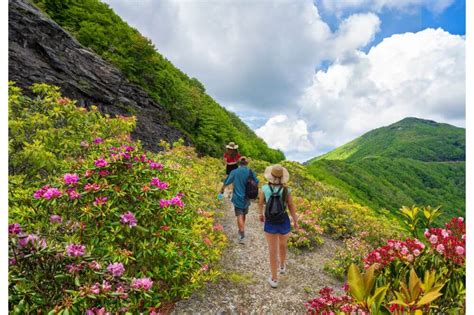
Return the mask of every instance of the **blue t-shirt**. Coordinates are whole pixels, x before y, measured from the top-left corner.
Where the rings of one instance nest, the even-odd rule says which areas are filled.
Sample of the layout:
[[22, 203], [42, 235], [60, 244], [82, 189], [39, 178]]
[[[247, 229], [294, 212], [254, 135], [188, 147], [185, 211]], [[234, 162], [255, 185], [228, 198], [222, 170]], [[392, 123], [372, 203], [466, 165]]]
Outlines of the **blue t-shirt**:
[[246, 186], [247, 180], [251, 172], [251, 175], [258, 184], [258, 179], [256, 178], [255, 173], [250, 171], [248, 167], [244, 166], [240, 166], [240, 167], [232, 171], [226, 179], [225, 178], [224, 185], [234, 184], [233, 195], [231, 200], [235, 207], [240, 209], [244, 209], [249, 208], [250, 202], [245, 196]]

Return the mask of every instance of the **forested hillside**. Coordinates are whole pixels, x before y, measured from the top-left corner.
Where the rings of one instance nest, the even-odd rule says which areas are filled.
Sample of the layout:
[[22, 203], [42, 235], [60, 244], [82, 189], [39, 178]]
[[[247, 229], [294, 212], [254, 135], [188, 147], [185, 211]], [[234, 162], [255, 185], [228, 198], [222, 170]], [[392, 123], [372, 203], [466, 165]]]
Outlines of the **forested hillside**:
[[442, 220], [454, 215], [464, 215], [465, 209], [465, 130], [460, 128], [427, 120], [412, 118], [407, 118], [392, 125], [374, 130], [324, 155], [309, 161], [307, 166], [313, 175], [324, 182], [332, 184], [342, 188], [350, 194], [354, 200], [375, 209], [387, 209], [393, 213], [403, 205], [422, 205], [441, 206], [443, 211]]
[[125, 22], [106, 5], [98, 0], [69, 0], [65, 1], [49, 0], [33, 0], [34, 3], [60, 25], [68, 31], [83, 45], [90, 48], [103, 58], [119, 68], [128, 79], [145, 89], [155, 101], [164, 106], [170, 115], [173, 124], [186, 134], [197, 148], [198, 152], [215, 156], [221, 156], [224, 145], [231, 140], [238, 143], [243, 154], [261, 159], [275, 162], [284, 159], [284, 155], [281, 151], [268, 148], [264, 141], [260, 138], [234, 114], [228, 111], [221, 106], [207, 94], [203, 85], [195, 78], [190, 78], [159, 53], [150, 41]]

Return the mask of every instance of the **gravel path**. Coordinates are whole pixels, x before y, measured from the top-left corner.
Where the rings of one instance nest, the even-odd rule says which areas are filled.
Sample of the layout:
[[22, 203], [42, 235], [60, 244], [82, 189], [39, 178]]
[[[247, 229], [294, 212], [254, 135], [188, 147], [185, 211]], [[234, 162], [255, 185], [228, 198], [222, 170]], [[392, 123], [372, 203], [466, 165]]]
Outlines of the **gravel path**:
[[237, 243], [237, 228], [232, 205], [229, 200], [225, 198], [223, 215], [221, 222], [229, 239], [229, 243], [222, 256], [219, 268], [224, 275], [214, 283], [209, 283], [203, 288], [192, 295], [189, 299], [178, 302], [171, 314], [305, 314], [304, 302], [315, 296], [314, 292], [324, 286], [330, 286], [339, 289], [343, 284], [323, 272], [324, 263], [332, 256], [338, 243], [330, 239], [324, 238], [325, 243], [313, 252], [301, 252], [289, 251], [287, 261], [287, 274], [279, 276], [279, 286], [275, 289], [271, 288], [267, 282], [269, 274], [268, 252], [262, 224], [258, 219], [258, 212], [256, 203], [251, 205], [246, 224], [246, 241], [244, 245]]

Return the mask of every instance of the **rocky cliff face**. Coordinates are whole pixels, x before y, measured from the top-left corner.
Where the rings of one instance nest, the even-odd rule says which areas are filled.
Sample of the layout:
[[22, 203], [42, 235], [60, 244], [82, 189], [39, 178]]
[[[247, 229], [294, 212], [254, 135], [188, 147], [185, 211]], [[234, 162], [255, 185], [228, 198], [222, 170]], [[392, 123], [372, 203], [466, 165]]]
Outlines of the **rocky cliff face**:
[[28, 93], [27, 88], [32, 84], [38, 82], [52, 84], [60, 87], [63, 94], [69, 98], [78, 100], [80, 106], [96, 105], [104, 113], [115, 115], [119, 114], [128, 116], [134, 114], [137, 118], [137, 127], [133, 136], [141, 140], [146, 149], [154, 151], [158, 150], [158, 144], [161, 138], [171, 142], [181, 138], [185, 138], [179, 130], [169, 125], [170, 119], [167, 111], [138, 86], [130, 82], [122, 75], [120, 71], [80, 44], [62, 28], [25, 0], [9, 0], [9, 80], [14, 81]]

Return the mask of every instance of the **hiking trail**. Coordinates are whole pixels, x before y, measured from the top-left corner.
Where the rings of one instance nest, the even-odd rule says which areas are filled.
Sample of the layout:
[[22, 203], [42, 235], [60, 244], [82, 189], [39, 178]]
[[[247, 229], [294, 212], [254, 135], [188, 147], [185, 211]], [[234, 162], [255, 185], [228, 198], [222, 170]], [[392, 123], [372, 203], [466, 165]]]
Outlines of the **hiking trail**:
[[245, 229], [246, 237], [245, 244], [239, 244], [237, 240], [237, 229], [233, 206], [227, 196], [223, 202], [221, 217], [217, 216], [217, 220], [224, 226], [224, 231], [228, 238], [228, 247], [224, 250], [220, 263], [216, 266], [212, 266], [221, 270], [222, 276], [213, 283], [207, 283], [203, 288], [198, 290], [188, 299], [182, 300], [177, 303], [171, 313], [176, 315], [187, 314], [305, 314], [306, 310], [304, 303], [316, 296], [316, 291], [325, 286], [333, 287], [337, 293], [341, 292], [342, 283], [324, 272], [323, 268], [326, 261], [330, 260], [339, 244], [337, 241], [324, 237], [324, 244], [311, 251], [299, 251], [289, 250], [287, 257], [287, 273], [279, 276], [278, 288], [274, 289], [266, 282], [270, 273], [268, 258], [268, 252], [262, 224], [258, 218], [258, 210], [256, 201], [252, 203], [247, 216]]

